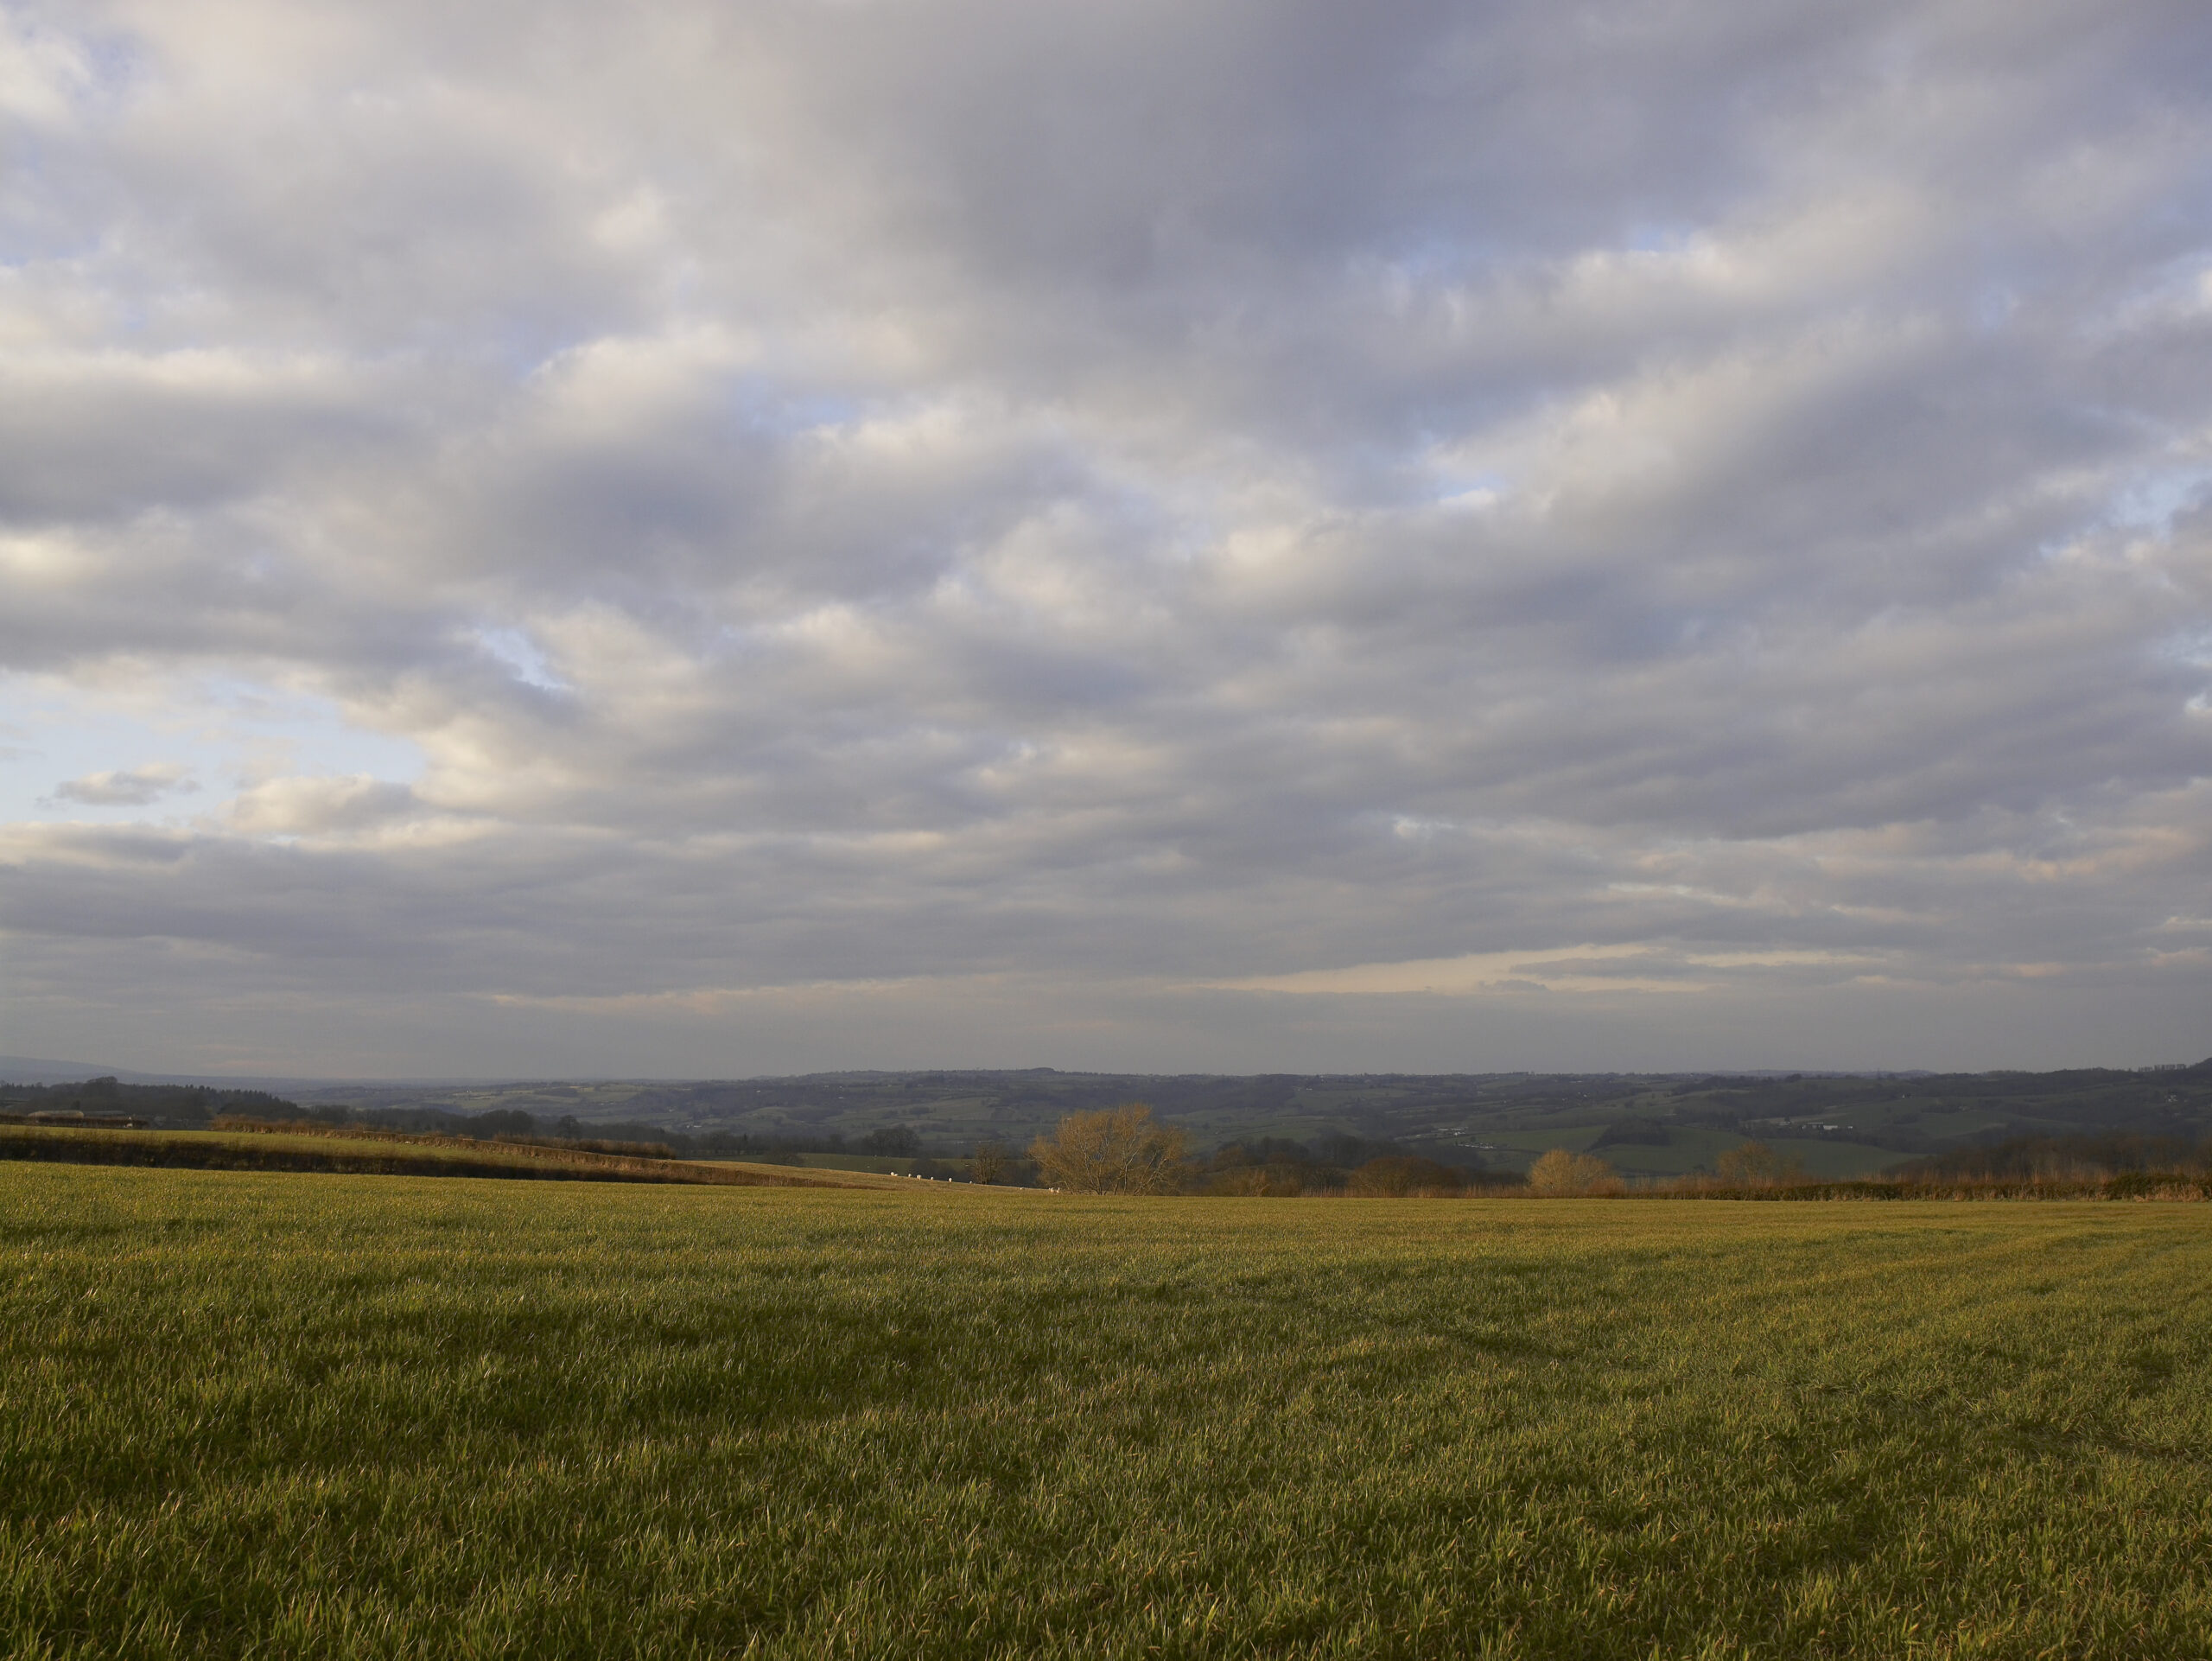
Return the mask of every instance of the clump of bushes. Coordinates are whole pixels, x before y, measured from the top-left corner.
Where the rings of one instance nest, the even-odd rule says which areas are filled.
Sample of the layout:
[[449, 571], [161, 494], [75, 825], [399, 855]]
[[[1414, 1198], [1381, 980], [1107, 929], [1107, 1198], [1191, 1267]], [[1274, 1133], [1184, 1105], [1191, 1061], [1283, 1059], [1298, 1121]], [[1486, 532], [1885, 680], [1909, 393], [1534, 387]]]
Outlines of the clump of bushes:
[[1770, 1187], [1802, 1182], [1808, 1179], [1802, 1161], [1793, 1156], [1785, 1157], [1759, 1141], [1752, 1140], [1719, 1154], [1715, 1161], [1715, 1174], [1722, 1185], [1733, 1187]]
[[1434, 1160], [1411, 1155], [1378, 1157], [1358, 1168], [1351, 1174], [1346, 1186], [1348, 1193], [1363, 1197], [1457, 1197], [1465, 1193], [1467, 1184], [1464, 1173]]
[[2196, 1143], [2185, 1138], [2115, 1133], [2098, 1136], [2027, 1136], [1947, 1151], [1897, 1167], [1893, 1174], [1903, 1180], [1934, 1183], [1968, 1181], [2053, 1181], [2082, 1182], [2145, 1173], [2212, 1175], [2212, 1142]]
[[1592, 1155], [1557, 1148], [1543, 1154], [1533, 1165], [1528, 1180], [1530, 1191], [1540, 1194], [1562, 1196], [1623, 1193], [1625, 1186], [1609, 1161]]

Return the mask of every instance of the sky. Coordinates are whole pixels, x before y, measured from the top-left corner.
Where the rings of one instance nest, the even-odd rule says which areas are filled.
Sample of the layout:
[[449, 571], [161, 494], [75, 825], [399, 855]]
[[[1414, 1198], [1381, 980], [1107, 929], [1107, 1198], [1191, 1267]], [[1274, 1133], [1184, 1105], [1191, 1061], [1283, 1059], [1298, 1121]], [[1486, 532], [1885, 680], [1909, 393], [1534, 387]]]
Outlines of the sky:
[[739, 1076], [844, 1067], [1025, 1066], [1169, 1072], [2135, 1066], [2212, 1055], [2212, 13], [2197, 0], [0, 0], [0, 1051], [156, 1071], [360, 1077]]

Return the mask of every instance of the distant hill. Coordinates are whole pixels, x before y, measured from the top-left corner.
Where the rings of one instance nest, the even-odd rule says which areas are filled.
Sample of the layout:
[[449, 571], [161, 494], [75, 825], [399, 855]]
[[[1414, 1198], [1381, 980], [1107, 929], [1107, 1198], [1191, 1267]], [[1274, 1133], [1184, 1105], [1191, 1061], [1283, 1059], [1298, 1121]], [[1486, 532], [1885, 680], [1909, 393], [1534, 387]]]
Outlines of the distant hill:
[[107, 1075], [126, 1082], [152, 1082], [151, 1077], [108, 1066], [74, 1062], [4, 1055], [0, 1055], [0, 1082], [19, 1084], [73, 1083]]
[[370, 1123], [407, 1130], [644, 1139], [725, 1157], [830, 1153], [917, 1159], [966, 1155], [987, 1142], [1017, 1154], [1065, 1115], [1139, 1099], [1187, 1130], [1201, 1152], [1235, 1142], [1260, 1156], [1298, 1147], [1322, 1155], [1356, 1141], [1366, 1153], [1405, 1152], [1510, 1175], [1552, 1147], [1595, 1153], [1624, 1172], [1661, 1177], [1711, 1169], [1721, 1152], [1756, 1137], [1824, 1178], [1863, 1176], [1909, 1161], [1953, 1161], [2009, 1144], [2055, 1146], [2054, 1139], [2130, 1137], [2191, 1148], [2212, 1140], [2212, 1061], [2182, 1067], [1945, 1074], [1914, 1073], [1160, 1075], [1067, 1072], [1050, 1069], [847, 1072], [718, 1081], [342, 1082], [155, 1074], [48, 1060], [0, 1056], [0, 1082], [35, 1092], [111, 1075], [134, 1099], [128, 1110], [167, 1123], [201, 1123], [219, 1113]]
[[727, 1154], [832, 1150], [918, 1156], [964, 1155], [985, 1141], [1017, 1151], [1065, 1115], [1137, 1099], [1187, 1129], [1200, 1149], [1270, 1142], [1318, 1149], [1346, 1138], [1500, 1173], [1519, 1172], [1550, 1147], [1595, 1151], [1624, 1171], [1660, 1176], [1710, 1169], [1719, 1153], [1751, 1137], [1766, 1142], [1823, 1178], [1861, 1176], [1904, 1161], [2030, 1138], [2127, 1136], [2196, 1144], [2212, 1137], [2212, 1062], [2176, 1068], [1961, 1074], [1922, 1073], [1175, 1075], [1080, 1073], [1051, 1070], [868, 1072], [721, 1081], [540, 1082], [438, 1086], [329, 1085], [287, 1091], [309, 1109], [423, 1128], [498, 1113], [506, 1130], [591, 1136], [653, 1136], [688, 1148]]
[[0, 1054], [0, 1085], [69, 1084], [105, 1076], [131, 1085], [175, 1085], [219, 1089], [352, 1093], [398, 1090], [416, 1092], [444, 1089], [479, 1089], [505, 1083], [499, 1079], [430, 1077], [363, 1084], [324, 1077], [255, 1074], [198, 1074], [173, 1071], [143, 1072], [104, 1065]]

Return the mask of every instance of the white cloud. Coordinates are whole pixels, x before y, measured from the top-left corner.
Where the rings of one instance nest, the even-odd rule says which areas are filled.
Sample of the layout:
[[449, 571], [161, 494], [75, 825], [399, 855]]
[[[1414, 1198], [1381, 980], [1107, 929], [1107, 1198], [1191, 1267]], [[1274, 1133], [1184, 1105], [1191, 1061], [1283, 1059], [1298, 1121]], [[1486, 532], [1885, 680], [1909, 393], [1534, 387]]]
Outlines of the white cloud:
[[353, 830], [406, 813], [415, 804], [408, 786], [359, 774], [352, 777], [296, 777], [269, 780], [240, 793], [229, 805], [229, 820], [238, 830], [250, 834], [296, 836]]
[[37, 28], [14, 18], [0, 18], [0, 117], [13, 118], [33, 129], [59, 125], [67, 120], [73, 104], [92, 86], [93, 78], [80, 45], [64, 33]]

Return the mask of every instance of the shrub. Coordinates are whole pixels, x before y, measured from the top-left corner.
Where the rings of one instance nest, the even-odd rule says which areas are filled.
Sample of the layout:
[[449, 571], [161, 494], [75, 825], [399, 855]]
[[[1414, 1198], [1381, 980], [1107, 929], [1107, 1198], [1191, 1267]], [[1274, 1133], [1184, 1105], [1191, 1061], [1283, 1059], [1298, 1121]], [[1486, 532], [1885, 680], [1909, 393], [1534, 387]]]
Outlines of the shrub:
[[1544, 1153], [1535, 1163], [1528, 1177], [1530, 1190], [1540, 1194], [1576, 1195], [1604, 1191], [1618, 1191], [1620, 1185], [1614, 1169], [1606, 1161], [1591, 1155], [1555, 1149]]
[[1154, 1123], [1148, 1104], [1129, 1102], [1104, 1111], [1065, 1116], [1052, 1136], [1038, 1137], [1029, 1150], [1046, 1186], [1070, 1192], [1092, 1193], [1165, 1193], [1180, 1191], [1186, 1176], [1187, 1136], [1180, 1128]]
[[1464, 1193], [1466, 1181], [1462, 1173], [1430, 1158], [1396, 1155], [1371, 1160], [1351, 1174], [1347, 1191], [1358, 1196], [1421, 1197], [1455, 1196]]

